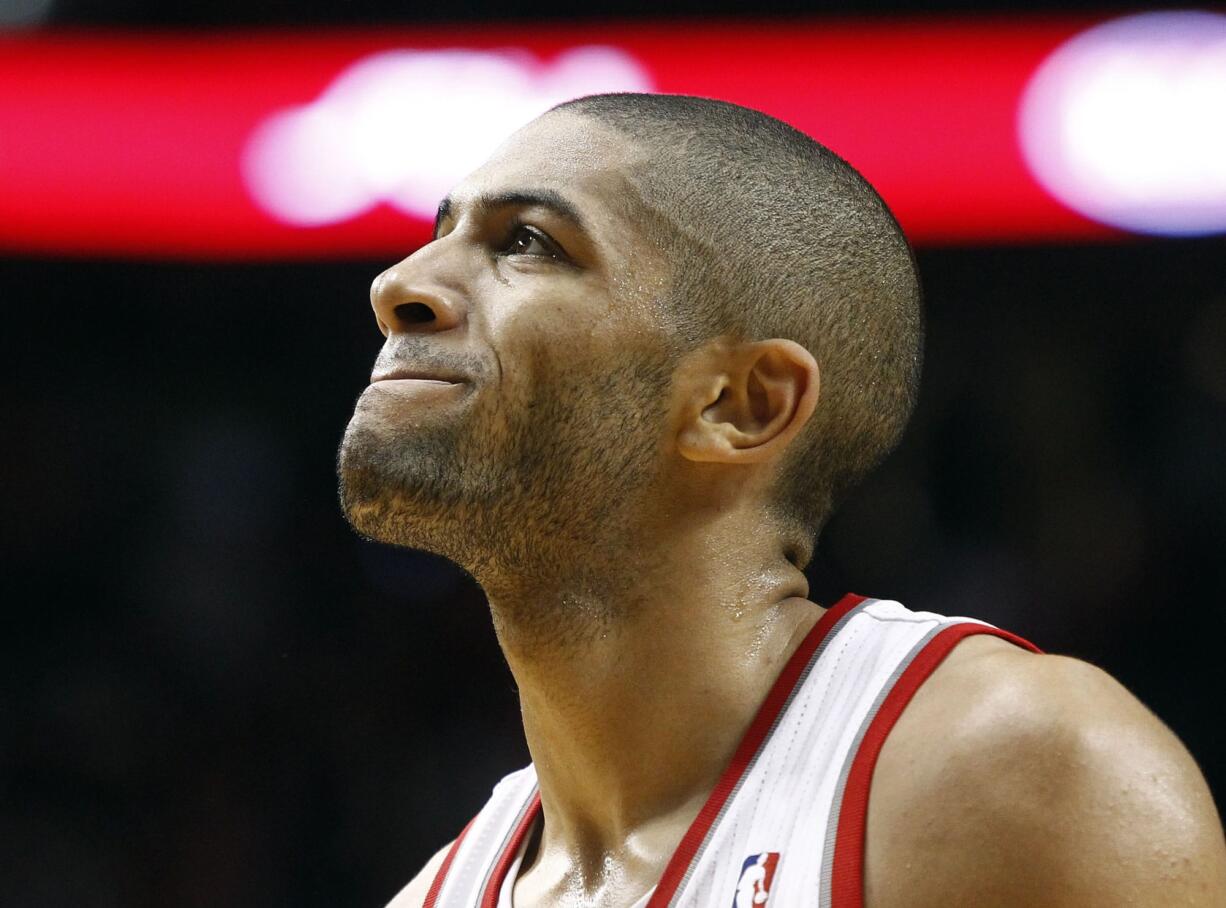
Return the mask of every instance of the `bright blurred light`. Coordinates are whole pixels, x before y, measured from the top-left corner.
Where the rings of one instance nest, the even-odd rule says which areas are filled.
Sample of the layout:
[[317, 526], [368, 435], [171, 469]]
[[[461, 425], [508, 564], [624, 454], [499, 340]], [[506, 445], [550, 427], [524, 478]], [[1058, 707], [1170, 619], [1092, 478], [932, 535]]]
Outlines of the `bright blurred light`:
[[579, 47], [544, 65], [526, 52], [426, 51], [395, 50], [376, 54], [349, 66], [313, 103], [276, 112], [257, 128], [244, 151], [243, 170], [247, 187], [259, 205], [273, 217], [296, 226], [317, 226], [351, 219], [384, 202], [419, 218], [432, 219], [439, 201], [455, 183], [482, 163], [508, 134], [561, 101], [588, 94], [613, 91], [650, 91], [652, 87], [645, 70], [625, 53], [609, 47]]
[[1195, 235], [1226, 231], [1226, 16], [1202, 12], [1165, 12], [1129, 16], [1092, 28], [1062, 45], [1042, 65], [1025, 90], [1019, 121], [1020, 140], [1025, 158], [1036, 178], [1056, 197], [1084, 215], [1114, 226], [1150, 234]]

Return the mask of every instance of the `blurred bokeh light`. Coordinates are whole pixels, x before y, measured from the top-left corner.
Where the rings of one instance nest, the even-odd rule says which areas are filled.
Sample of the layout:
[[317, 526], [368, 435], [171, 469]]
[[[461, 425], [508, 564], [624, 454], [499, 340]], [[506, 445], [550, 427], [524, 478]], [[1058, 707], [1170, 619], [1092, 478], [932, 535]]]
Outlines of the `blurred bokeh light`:
[[1061, 200], [1088, 216], [1123, 229], [1155, 234], [1192, 235], [1226, 232], [1226, 15], [1203, 12], [1166, 12], [1128, 16], [1092, 28], [1071, 39], [1043, 63], [1026, 91], [1019, 124], [1026, 157], [1040, 181]]

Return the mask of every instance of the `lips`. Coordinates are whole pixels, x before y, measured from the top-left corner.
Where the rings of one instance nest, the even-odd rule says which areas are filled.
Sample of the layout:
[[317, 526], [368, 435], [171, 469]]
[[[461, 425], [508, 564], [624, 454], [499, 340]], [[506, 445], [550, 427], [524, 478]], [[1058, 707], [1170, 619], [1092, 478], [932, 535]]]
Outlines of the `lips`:
[[429, 381], [452, 384], [461, 384], [468, 380], [463, 376], [446, 370], [423, 368], [398, 367], [393, 369], [383, 370], [376, 370], [371, 377], [372, 384], [384, 381], [410, 380], [419, 381]]

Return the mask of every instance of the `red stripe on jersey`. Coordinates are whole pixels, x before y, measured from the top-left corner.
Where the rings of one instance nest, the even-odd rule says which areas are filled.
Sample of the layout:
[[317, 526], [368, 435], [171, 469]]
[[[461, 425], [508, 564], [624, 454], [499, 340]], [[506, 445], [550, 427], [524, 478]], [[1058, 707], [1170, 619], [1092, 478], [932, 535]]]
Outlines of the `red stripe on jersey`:
[[1042, 652], [1031, 643], [1009, 632], [975, 623], [955, 624], [937, 633], [914, 658], [900, 676], [884, 699], [868, 727], [850, 766], [840, 807], [831, 874], [831, 908], [863, 908], [863, 869], [865, 845], [865, 823], [872, 776], [881, 748], [900, 715], [922, 684], [942, 662], [957, 644], [968, 636], [984, 634], [996, 636], [1036, 653]]
[[481, 896], [479, 903], [480, 908], [497, 908], [499, 895], [507, 874], [525, 838], [534, 824], [541, 811], [541, 797], [538, 789], [534, 794], [499, 858]]
[[837, 622], [867, 597], [849, 593], [824, 613], [789, 659], [756, 714], [728, 765], [671, 858], [646, 908], [665, 908], [683, 880], [706, 835], [762, 745], [779, 715], [788, 701], [812, 656]]
[[440, 891], [458, 850], [463, 840], [475, 821], [475, 816], [467, 824], [453, 842], [444, 859], [437, 871], [423, 903], [423, 908], [434, 908]]

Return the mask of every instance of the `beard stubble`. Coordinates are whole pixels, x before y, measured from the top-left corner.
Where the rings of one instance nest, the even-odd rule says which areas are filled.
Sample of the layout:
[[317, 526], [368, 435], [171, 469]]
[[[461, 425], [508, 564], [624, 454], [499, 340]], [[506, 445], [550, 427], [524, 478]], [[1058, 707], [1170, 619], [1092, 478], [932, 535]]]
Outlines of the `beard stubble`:
[[448, 422], [413, 421], [366, 413], [360, 405], [347, 429], [338, 456], [341, 507], [352, 526], [362, 535], [384, 543], [426, 550], [451, 559], [474, 576], [492, 597], [501, 585], [517, 588], [555, 585], [593, 559], [620, 558], [634, 536], [635, 516], [650, 498], [659, 472], [673, 359], [661, 350], [634, 356], [620, 355], [604, 368], [556, 368], [548, 357], [537, 356], [525, 371], [528, 381], [503, 388], [478, 384], [469, 403], [458, 405], [456, 418]]

